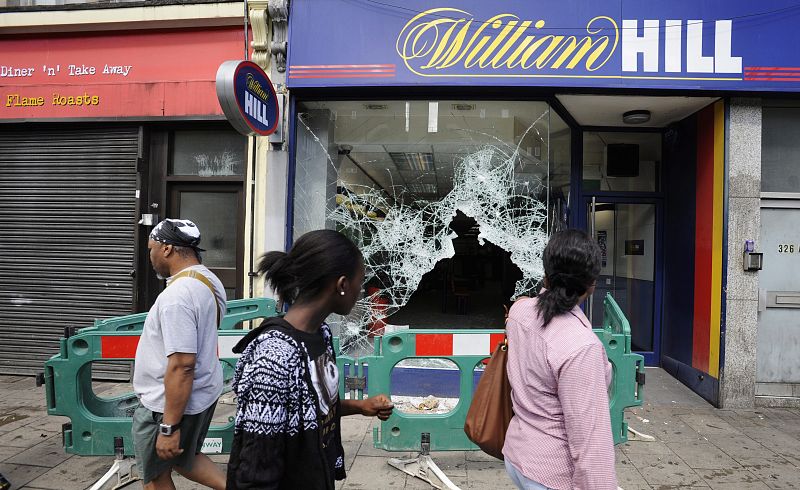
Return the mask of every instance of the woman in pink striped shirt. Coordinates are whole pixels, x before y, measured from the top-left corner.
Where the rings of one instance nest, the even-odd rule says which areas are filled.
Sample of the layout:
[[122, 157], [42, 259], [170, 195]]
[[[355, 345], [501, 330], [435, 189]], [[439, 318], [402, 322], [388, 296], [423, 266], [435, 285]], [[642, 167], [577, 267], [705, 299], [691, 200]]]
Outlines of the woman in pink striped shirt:
[[611, 379], [611, 368], [603, 346], [579, 306], [593, 291], [600, 269], [600, 251], [595, 241], [583, 231], [567, 230], [553, 235], [544, 251], [543, 258], [545, 287], [537, 297], [517, 301], [510, 310], [507, 322], [507, 332], [509, 344], [507, 370], [511, 386], [514, 415], [507, 432], [503, 451], [507, 471], [516, 485], [523, 490], [564, 489], [616, 490], [615, 458], [607, 392]]

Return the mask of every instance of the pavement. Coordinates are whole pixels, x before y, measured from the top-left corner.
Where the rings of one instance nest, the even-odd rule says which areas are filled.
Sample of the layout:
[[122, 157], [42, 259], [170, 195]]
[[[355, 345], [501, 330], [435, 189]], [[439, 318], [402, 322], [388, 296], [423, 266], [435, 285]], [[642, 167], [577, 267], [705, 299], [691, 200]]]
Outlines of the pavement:
[[[627, 410], [627, 420], [632, 428], [656, 438], [653, 442], [631, 441], [617, 447], [616, 469], [620, 486], [625, 490], [648, 489], [706, 488], [730, 490], [745, 489], [800, 489], [800, 409], [719, 410], [714, 408], [660, 369], [648, 367], [644, 406]], [[46, 415], [43, 388], [36, 388], [32, 377], [0, 376], [0, 472], [12, 482], [14, 489], [67, 490], [88, 488], [106, 472], [113, 462], [113, 457], [88, 457], [65, 454], [61, 444], [61, 426], [68, 419]], [[346, 417], [341, 424], [349, 478], [337, 484], [337, 489], [430, 489], [429, 485], [388, 465], [386, 460], [391, 457], [415, 457], [414, 453], [390, 453], [371, 447], [373, 421], [363, 417]], [[502, 463], [480, 452], [433, 452], [433, 459], [451, 480], [462, 489], [514, 489], [504, 470]], [[176, 475], [176, 485], [179, 490], [200, 488]], [[126, 385], [98, 385], [95, 390], [123, 390]], [[228, 456], [214, 456], [215, 461], [224, 466]], [[125, 488], [140, 489], [141, 483], [135, 483]]]

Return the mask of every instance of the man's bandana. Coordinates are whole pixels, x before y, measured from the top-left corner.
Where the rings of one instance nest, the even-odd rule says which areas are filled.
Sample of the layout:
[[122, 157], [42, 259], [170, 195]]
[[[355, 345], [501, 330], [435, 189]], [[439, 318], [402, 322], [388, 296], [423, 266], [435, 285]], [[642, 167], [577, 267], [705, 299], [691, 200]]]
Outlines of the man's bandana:
[[150, 233], [149, 238], [155, 241], [162, 243], [176, 246], [193, 248], [199, 251], [205, 251], [199, 247], [201, 236], [198, 228], [191, 220], [171, 219], [165, 219], [156, 225]]

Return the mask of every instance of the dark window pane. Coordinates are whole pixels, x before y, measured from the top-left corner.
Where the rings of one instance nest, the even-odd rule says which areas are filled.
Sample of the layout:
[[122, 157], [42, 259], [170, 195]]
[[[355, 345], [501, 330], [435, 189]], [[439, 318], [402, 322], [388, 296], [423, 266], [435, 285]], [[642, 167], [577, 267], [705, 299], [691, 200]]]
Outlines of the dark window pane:
[[775, 108], [765, 107], [763, 111], [762, 132], [762, 176], [761, 191], [766, 192], [787, 192], [796, 193], [800, 192], [800, 167], [797, 163], [800, 152], [800, 108]]
[[201, 232], [201, 247], [207, 250], [204, 255], [204, 264], [209, 267], [236, 268], [237, 223], [236, 219], [238, 208], [238, 194], [231, 192], [197, 192], [183, 191], [180, 196], [180, 218], [194, 220]]

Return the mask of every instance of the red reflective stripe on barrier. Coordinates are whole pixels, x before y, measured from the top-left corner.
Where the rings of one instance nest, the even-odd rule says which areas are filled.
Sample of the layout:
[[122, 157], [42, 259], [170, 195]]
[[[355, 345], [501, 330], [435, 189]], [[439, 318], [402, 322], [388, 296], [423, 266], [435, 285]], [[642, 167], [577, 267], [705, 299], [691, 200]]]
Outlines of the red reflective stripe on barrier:
[[450, 356], [453, 352], [453, 334], [416, 334], [416, 356]]
[[105, 359], [126, 358], [135, 358], [136, 351], [139, 340], [139, 335], [134, 336], [107, 336], [101, 337], [101, 358]]
[[498, 333], [494, 334], [490, 334], [490, 353], [494, 353], [494, 352], [496, 348], [499, 343], [503, 342], [505, 335], [504, 333]]

